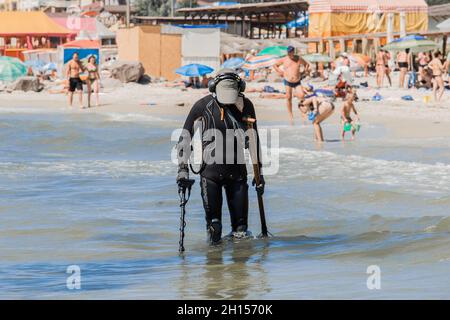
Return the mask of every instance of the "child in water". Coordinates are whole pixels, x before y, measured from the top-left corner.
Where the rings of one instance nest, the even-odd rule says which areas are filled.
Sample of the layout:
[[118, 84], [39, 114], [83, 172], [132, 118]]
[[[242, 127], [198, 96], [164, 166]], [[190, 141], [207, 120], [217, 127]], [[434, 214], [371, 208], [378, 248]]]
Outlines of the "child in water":
[[359, 123], [360, 119], [355, 107], [354, 102], [358, 99], [355, 91], [350, 87], [347, 91], [345, 100], [342, 107], [341, 114], [341, 119], [342, 127], [341, 136], [343, 141], [345, 138], [346, 128], [351, 125], [351, 130], [352, 136], [351, 140], [354, 140], [355, 134], [357, 130], [357, 126], [359, 126], [359, 124], [354, 123], [353, 119], [351, 118], [351, 114], [353, 111]]

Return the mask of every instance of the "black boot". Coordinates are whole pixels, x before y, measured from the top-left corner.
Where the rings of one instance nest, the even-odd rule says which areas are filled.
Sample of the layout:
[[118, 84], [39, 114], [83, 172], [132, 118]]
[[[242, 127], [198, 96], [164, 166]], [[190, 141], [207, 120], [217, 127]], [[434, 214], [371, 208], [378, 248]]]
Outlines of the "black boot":
[[209, 239], [210, 244], [214, 245], [220, 243], [221, 239], [222, 230], [222, 226], [221, 221], [217, 219], [213, 219], [209, 225], [208, 227]]

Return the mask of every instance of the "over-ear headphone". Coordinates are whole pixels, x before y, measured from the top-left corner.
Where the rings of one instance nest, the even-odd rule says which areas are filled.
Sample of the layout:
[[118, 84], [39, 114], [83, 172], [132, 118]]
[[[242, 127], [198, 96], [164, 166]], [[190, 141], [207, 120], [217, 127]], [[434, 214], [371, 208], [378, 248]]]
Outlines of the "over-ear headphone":
[[219, 75], [218, 75], [213, 79], [209, 81], [208, 86], [209, 90], [212, 94], [216, 92], [216, 87], [219, 82], [227, 79], [236, 81], [238, 85], [239, 92], [244, 92], [246, 87], [246, 84], [244, 80], [240, 78], [237, 74], [233, 73], [227, 73]]

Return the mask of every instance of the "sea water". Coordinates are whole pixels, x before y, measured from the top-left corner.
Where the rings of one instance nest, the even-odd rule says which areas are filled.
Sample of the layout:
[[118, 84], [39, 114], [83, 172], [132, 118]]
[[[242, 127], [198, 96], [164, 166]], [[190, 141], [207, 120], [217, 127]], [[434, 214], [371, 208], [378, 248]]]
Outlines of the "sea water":
[[[177, 168], [171, 160], [173, 130], [182, 126], [182, 117], [165, 118], [136, 114], [66, 112], [43, 113], [29, 107], [19, 111], [2, 109], [0, 116], [0, 298], [55, 299], [102, 298], [146, 299], [231, 298], [237, 299], [396, 298], [450, 298], [450, 142], [446, 139], [395, 139], [382, 127], [363, 122], [356, 141], [340, 143], [337, 123], [323, 125], [327, 142], [320, 148], [312, 140], [313, 131], [311, 125], [290, 127], [279, 123], [260, 121], [260, 128], [279, 129], [280, 144], [270, 151], [279, 153], [279, 169], [277, 174], [266, 176], [266, 192], [264, 196], [268, 226], [273, 237], [266, 239], [250, 239], [237, 242], [227, 241], [216, 247], [206, 245], [205, 222], [197, 176], [187, 208], [186, 221], [185, 255], [180, 258], [178, 250], [180, 208], [175, 179]], [[249, 228], [255, 236], [261, 231], [255, 192], [250, 188]], [[74, 265], [77, 269], [79, 289], [67, 284]], [[224, 231], [229, 232], [228, 210], [224, 204]], [[376, 286], [370, 286], [373, 270], [377, 270]]]

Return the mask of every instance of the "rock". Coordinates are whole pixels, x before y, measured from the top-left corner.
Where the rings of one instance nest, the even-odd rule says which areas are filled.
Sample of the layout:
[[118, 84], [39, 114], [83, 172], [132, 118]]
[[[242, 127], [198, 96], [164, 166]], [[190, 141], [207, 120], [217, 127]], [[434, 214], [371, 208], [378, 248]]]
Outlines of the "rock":
[[139, 79], [138, 83], [141, 84], [150, 84], [152, 82], [152, 78], [149, 76], [145, 74]]
[[139, 62], [115, 61], [111, 66], [111, 77], [119, 80], [123, 83], [134, 82], [138, 82], [143, 75], [144, 71], [143, 65]]
[[39, 92], [43, 90], [44, 86], [39, 80], [37, 77], [31, 76], [26, 76], [18, 78], [15, 82], [14, 82], [8, 86], [8, 89], [15, 91], [32, 91]]

